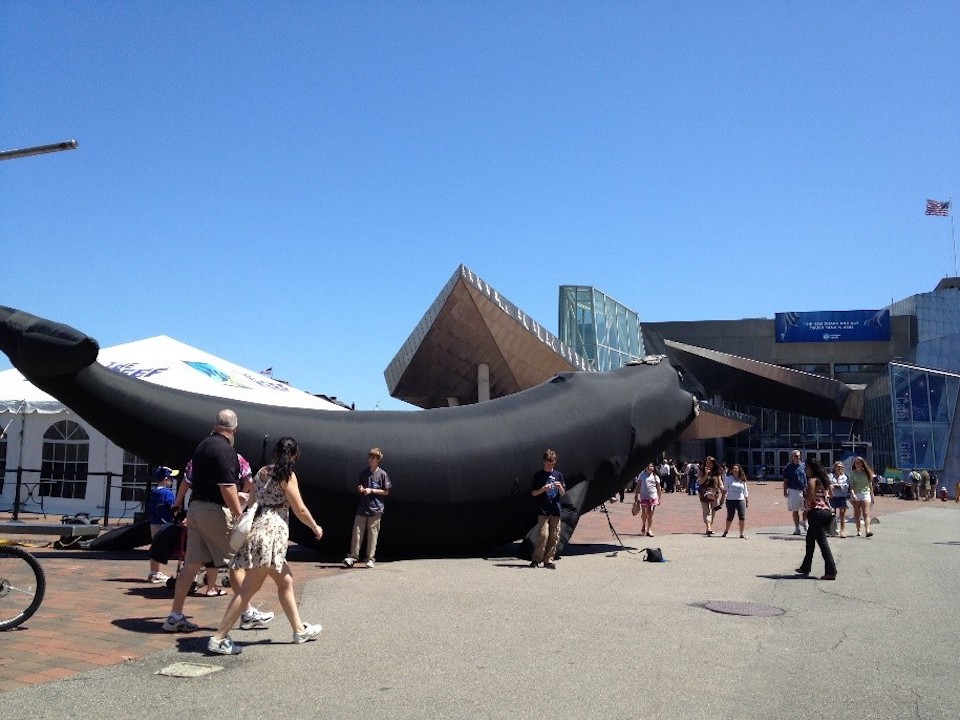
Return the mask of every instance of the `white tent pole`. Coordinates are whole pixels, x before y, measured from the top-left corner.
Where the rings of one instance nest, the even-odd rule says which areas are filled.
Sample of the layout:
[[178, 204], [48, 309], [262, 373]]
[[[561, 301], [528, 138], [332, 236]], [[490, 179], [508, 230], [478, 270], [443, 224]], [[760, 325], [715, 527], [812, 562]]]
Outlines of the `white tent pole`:
[[14, 420], [18, 415], [23, 408], [27, 401], [23, 400], [18, 407], [16, 411], [12, 414], [11, 418], [3, 429], [0, 433], [0, 439], [6, 437], [7, 431]]

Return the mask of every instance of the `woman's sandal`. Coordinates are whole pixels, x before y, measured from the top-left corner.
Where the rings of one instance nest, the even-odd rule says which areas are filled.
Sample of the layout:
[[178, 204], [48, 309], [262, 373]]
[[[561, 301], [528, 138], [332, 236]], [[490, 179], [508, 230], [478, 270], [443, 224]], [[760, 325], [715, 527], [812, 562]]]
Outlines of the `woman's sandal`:
[[213, 590], [208, 590], [203, 593], [204, 596], [209, 597], [214, 597], [226, 595], [226, 591], [222, 588], [217, 587]]

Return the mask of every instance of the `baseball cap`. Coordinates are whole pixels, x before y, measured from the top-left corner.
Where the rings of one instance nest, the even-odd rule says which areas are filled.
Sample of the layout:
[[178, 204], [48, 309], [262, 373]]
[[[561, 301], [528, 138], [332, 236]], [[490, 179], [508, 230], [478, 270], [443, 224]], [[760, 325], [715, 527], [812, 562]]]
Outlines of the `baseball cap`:
[[179, 470], [175, 470], [170, 468], [166, 466], [159, 466], [153, 471], [153, 476], [158, 479], [162, 479], [168, 477], [175, 477], [179, 475]]

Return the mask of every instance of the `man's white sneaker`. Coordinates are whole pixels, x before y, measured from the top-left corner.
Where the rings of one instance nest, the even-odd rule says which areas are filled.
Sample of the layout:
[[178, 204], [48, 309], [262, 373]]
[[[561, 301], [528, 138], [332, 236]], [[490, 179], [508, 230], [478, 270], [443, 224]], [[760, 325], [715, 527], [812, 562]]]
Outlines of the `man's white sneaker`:
[[343, 561], [343, 565], [348, 568], [352, 568], [356, 562], [356, 559], [352, 557], [346, 557]]
[[189, 621], [182, 613], [170, 613], [161, 628], [167, 632], [191, 632], [198, 629], [198, 625]]
[[266, 628], [267, 624], [271, 622], [275, 616], [273, 612], [262, 612], [256, 609], [244, 612], [241, 618], [241, 629], [246, 630], [261, 629]]
[[302, 644], [318, 638], [322, 630], [322, 626], [318, 624], [312, 625], [306, 623], [302, 632], [294, 632], [293, 637], [293, 644]]
[[802, 534], [801, 529], [798, 527], [796, 527], [793, 533], [794, 536], [798, 536]]
[[162, 584], [166, 582], [170, 577], [161, 572], [157, 572], [155, 573], [150, 573], [147, 578], [148, 582], [155, 584]]
[[374, 559], [370, 559], [366, 561], [365, 566], [366, 568], [371, 569], [375, 567], [375, 563]]
[[226, 655], [235, 655], [240, 654], [241, 648], [235, 645], [230, 637], [226, 637], [218, 641], [211, 637], [208, 642], [207, 652]]

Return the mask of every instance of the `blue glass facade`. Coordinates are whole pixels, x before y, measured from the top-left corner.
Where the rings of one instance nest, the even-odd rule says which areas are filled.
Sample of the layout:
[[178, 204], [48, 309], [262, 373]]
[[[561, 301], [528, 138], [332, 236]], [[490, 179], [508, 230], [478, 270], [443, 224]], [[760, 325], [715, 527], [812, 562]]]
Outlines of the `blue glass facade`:
[[624, 366], [627, 362], [641, 358], [645, 355], [638, 314], [595, 288], [588, 286], [561, 286], [559, 292], [559, 339], [589, 361], [593, 370], [608, 371]]
[[890, 362], [885, 374], [870, 384], [865, 394], [864, 436], [872, 442], [877, 469], [898, 468], [904, 470], [920, 467], [943, 472], [947, 462], [950, 433], [960, 390], [960, 291], [953, 287], [946, 287], [900, 300], [891, 305], [891, 315], [914, 316], [916, 324], [916, 340], [905, 362]]
[[[910, 351], [890, 362], [873, 356], [864, 361], [789, 366], [852, 383], [868, 383], [864, 395], [864, 412], [861, 421], [827, 420], [758, 407], [733, 404], [717, 398], [726, 408], [757, 417], [754, 427], [735, 436], [717, 441], [716, 452], [745, 466], [752, 477], [778, 475], [794, 447], [828, 465], [835, 459], [847, 459], [852, 453], [868, 455], [877, 470], [924, 468], [943, 472], [953, 456], [960, 456], [960, 448], [947, 452], [960, 391], [960, 278], [951, 285], [943, 283], [933, 292], [914, 295], [889, 305], [890, 316], [911, 316]], [[590, 286], [560, 286], [559, 339], [587, 359], [592, 369], [603, 371], [614, 369], [645, 354], [637, 313]]]
[[951, 427], [954, 420], [960, 385], [960, 375], [953, 373], [911, 366], [899, 363], [889, 363], [887, 374], [870, 385], [865, 395], [864, 434], [873, 443], [874, 461], [878, 469], [891, 468], [909, 469], [924, 468], [940, 471], [945, 467]]

